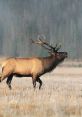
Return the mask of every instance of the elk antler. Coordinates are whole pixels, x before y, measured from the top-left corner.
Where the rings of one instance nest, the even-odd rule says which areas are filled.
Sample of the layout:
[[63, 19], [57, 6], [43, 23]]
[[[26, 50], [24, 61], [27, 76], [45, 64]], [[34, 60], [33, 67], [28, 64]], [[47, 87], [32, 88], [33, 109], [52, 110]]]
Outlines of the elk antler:
[[46, 37], [44, 35], [40, 36], [40, 34], [38, 38], [42, 43], [43, 41], [43, 44], [49, 47], [50, 47], [53, 52], [57, 52], [61, 47], [61, 45], [58, 46], [60, 47], [58, 47], [57, 43], [55, 47], [54, 47], [45, 41], [40, 38], [42, 37]]
[[56, 52], [62, 47], [60, 46], [58, 47], [57, 43], [55, 47], [54, 47], [48, 43], [44, 40], [43, 41], [40, 37], [35, 41], [31, 39], [32, 43], [38, 44], [45, 48], [46, 49], [50, 51], [48, 52]]

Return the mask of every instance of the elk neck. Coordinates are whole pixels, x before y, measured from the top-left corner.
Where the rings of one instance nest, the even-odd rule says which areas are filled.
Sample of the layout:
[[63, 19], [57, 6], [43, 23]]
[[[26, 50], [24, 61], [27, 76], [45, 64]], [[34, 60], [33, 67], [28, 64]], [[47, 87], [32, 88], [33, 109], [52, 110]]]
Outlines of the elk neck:
[[44, 73], [49, 72], [50, 72], [60, 63], [65, 59], [61, 58], [63, 59], [58, 59], [55, 55], [51, 55], [42, 59], [43, 69], [44, 67]]

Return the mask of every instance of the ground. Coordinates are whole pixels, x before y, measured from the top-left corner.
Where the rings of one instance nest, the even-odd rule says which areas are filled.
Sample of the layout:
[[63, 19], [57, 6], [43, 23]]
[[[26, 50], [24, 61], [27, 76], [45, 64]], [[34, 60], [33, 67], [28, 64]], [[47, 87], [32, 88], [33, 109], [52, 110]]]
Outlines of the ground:
[[14, 76], [12, 83], [12, 90], [9, 89], [5, 82], [7, 82], [4, 80], [0, 85], [0, 117], [82, 117], [82, 67], [71, 67], [63, 66], [65, 67], [59, 66], [53, 72], [46, 74], [43, 76], [41, 78], [43, 82], [43, 85], [41, 90], [38, 89], [38, 82], [37, 85], [36, 90], [33, 89], [32, 82], [31, 78], [15, 78]]

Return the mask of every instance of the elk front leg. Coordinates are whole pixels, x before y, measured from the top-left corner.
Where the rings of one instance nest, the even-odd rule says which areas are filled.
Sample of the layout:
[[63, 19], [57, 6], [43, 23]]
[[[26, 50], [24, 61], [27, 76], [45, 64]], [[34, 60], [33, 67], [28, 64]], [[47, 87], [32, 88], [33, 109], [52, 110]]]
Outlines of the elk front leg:
[[32, 79], [34, 90], [36, 87], [36, 80], [34, 79]]
[[40, 83], [39, 88], [40, 89], [41, 89], [42, 83], [41, 79], [38, 77], [37, 79], [37, 83], [38, 81]]

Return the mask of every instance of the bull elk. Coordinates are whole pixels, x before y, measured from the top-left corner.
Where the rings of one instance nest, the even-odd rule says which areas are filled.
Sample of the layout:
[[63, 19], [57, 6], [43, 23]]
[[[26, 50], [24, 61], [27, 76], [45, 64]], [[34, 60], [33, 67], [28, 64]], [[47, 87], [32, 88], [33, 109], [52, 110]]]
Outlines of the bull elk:
[[35, 89], [36, 85], [36, 82], [40, 83], [39, 84], [39, 89], [40, 89], [42, 85], [42, 80], [41, 82], [40, 76], [46, 73], [51, 71], [60, 63], [67, 57], [67, 52], [59, 52], [57, 51], [61, 48], [57, 46], [57, 43], [55, 47], [51, 46], [50, 44], [43, 40], [39, 38], [40, 39], [38, 39], [35, 41], [32, 40], [32, 43], [38, 44], [40, 45], [49, 51], [50, 55], [46, 57], [39, 57], [23, 58], [8, 58], [2, 62], [1, 61], [2, 71], [0, 78], [0, 82], [4, 80], [6, 77], [7, 79], [7, 81], [6, 82], [9, 88], [11, 89], [11, 83], [13, 76], [24, 77], [28, 77], [28, 76], [32, 77], [33, 86]]

